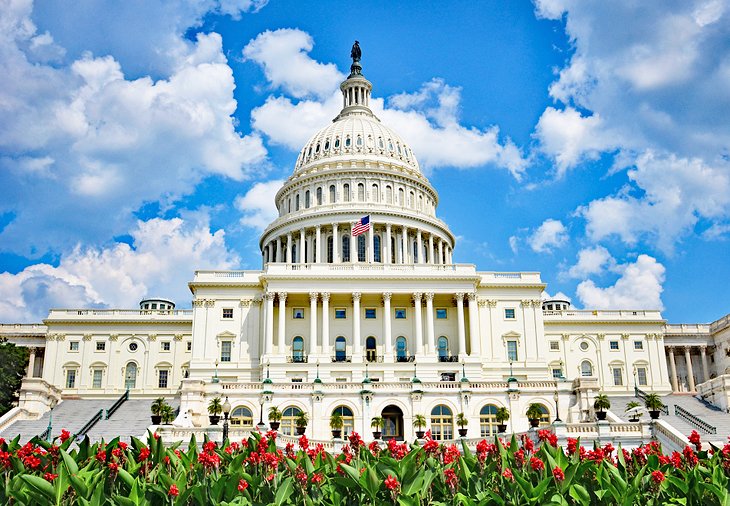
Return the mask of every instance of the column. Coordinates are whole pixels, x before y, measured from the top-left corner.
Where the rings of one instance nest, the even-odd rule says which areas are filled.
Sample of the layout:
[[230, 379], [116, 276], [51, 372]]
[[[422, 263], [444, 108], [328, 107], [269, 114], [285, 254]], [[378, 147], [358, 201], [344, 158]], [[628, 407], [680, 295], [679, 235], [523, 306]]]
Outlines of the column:
[[321, 292], [322, 304], [322, 343], [321, 354], [330, 354], [331, 352], [330, 348], [329, 331], [329, 305], [330, 293], [326, 292]]
[[317, 224], [315, 235], [315, 254], [314, 261], [319, 264], [321, 261], [322, 242], [321, 241], [321, 226]]
[[455, 296], [457, 303], [457, 320], [458, 338], [459, 354], [466, 354], [465, 335], [464, 312], [463, 299], [464, 301], [464, 293], [456, 293]]
[[[370, 263], [374, 263], [374, 225], [371, 221], [370, 226], [368, 233], [368, 240], [366, 260]], [[382, 253], [381, 256], [382, 259]]]
[[306, 245], [305, 230], [301, 228], [300, 232], [299, 247], [298, 249], [299, 253], [299, 263], [301, 264], [306, 263], [307, 259], [306, 258]]
[[290, 264], [292, 263], [292, 236], [291, 232], [287, 234], [286, 258], [286, 262]]
[[285, 292], [278, 292], [279, 307], [278, 330], [277, 348], [278, 347], [277, 353], [282, 354], [284, 349], [285, 341], [285, 332], [286, 310], [285, 301], [286, 303], [287, 293]]
[[282, 262], [282, 254], [281, 241], [281, 237], [277, 235], [276, 242], [276, 261], [278, 262]]
[[391, 318], [392, 317], [391, 310], [391, 302], [392, 292], [383, 292], [383, 301], [384, 309], [383, 307], [384, 349], [384, 357], [391, 357], [393, 353], [392, 341]]
[[352, 293], [353, 307], [353, 361], [355, 361], [355, 357], [361, 357], [362, 354], [360, 332], [360, 305], [361, 293], [359, 292]]
[[428, 292], [424, 294], [426, 301], [426, 333], [427, 353], [434, 354], [436, 349], [435, 347], [434, 324], [434, 317], [433, 304], [434, 292]]
[[428, 242], [429, 246], [429, 257], [428, 259], [430, 264], [436, 264], [434, 257], [434, 245], [433, 234], [429, 234], [429, 238]]
[[685, 357], [687, 368], [689, 391], [692, 392], [696, 391], [696, 389], [693, 375], [693, 371], [690, 353], [690, 348], [688, 345], [685, 349]]
[[36, 353], [36, 349], [32, 347], [31, 346], [30, 351], [29, 361], [26, 374], [26, 378], [33, 378], [34, 376], [34, 370]]
[[423, 343], [422, 320], [422, 293], [418, 292], [413, 293], [414, 309], [415, 329], [416, 349], [416, 353], [419, 357], [423, 355]]
[[443, 258], [443, 240], [439, 238], [438, 241], [438, 264], [442, 264], [444, 263]]
[[675, 357], [674, 352], [674, 347], [670, 345], [669, 350], [669, 354], [671, 374], [670, 379], [672, 387], [673, 392], [678, 392], [678, 383], [676, 365]]
[[309, 292], [310, 304], [310, 338], [309, 355], [312, 356], [316, 354], [317, 342], [317, 312], [318, 292]]
[[266, 302], [265, 307], [265, 322], [264, 345], [264, 355], [268, 357], [271, 355], [273, 347], [273, 313], [274, 303], [273, 303], [275, 294], [272, 292], [268, 292], [263, 295]]
[[480, 340], [480, 331], [478, 321], [478, 314], [477, 293], [473, 292], [468, 294], [469, 319], [470, 337], [470, 353], [466, 356], [479, 356]]
[[357, 237], [352, 234], [352, 225], [351, 225], [349, 238], [350, 242], [350, 262], [355, 263], [359, 262], [357, 243]]
[[337, 222], [332, 224], [333, 236], [333, 263], [340, 263], [340, 243], [338, 231], [338, 226]]
[[424, 254], [423, 247], [422, 234], [420, 229], [421, 228], [417, 229], [416, 237], [417, 247], [416, 249], [417, 253], [418, 263], [420, 264], [424, 263]]
[[703, 381], [706, 381], [705, 382], [710, 380], [709, 371], [706, 352], [706, 345], [702, 345], [700, 348], [702, 364], [703, 372]]
[[405, 226], [402, 227], [401, 241], [402, 263], [404, 264], [409, 263], [408, 246], [408, 238], [407, 240], [408, 232], [408, 228]]
[[392, 256], [391, 247], [391, 223], [386, 223], [385, 245], [383, 249], [383, 253], [385, 257], [383, 259], [385, 264], [391, 264], [391, 254]]

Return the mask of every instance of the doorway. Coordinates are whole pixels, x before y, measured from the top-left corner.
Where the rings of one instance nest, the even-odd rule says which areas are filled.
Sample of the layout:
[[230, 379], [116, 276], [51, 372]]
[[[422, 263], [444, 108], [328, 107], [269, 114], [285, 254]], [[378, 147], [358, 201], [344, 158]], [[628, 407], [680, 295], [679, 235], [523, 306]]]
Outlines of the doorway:
[[395, 405], [389, 405], [382, 410], [381, 416], [383, 419], [383, 425], [382, 436], [383, 440], [394, 439], [398, 441], [404, 441], [403, 411]]

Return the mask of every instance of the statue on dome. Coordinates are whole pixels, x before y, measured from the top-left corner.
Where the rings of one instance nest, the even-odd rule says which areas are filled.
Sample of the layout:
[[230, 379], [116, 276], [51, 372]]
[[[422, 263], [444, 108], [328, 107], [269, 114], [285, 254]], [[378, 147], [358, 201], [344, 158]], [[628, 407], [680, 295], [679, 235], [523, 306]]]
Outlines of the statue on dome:
[[356, 40], [353, 45], [351, 51], [351, 57], [353, 60], [353, 62], [359, 62], [361, 58], [361, 49], [359, 45], [359, 42]]

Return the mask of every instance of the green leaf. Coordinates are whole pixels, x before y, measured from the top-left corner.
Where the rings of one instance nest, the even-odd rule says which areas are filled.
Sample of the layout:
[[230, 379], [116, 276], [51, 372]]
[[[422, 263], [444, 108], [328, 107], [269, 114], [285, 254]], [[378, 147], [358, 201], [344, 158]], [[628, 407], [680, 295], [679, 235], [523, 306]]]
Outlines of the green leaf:
[[419, 493], [423, 489], [424, 481], [424, 474], [419, 472], [414, 479], [408, 482], [403, 484], [401, 489], [401, 493], [407, 496], [412, 496]]
[[686, 495], [689, 489], [688, 484], [684, 481], [674, 476], [668, 475], [665, 480], [672, 485], [680, 490], [682, 494]]
[[118, 470], [118, 475], [121, 480], [131, 489], [135, 482], [135, 480], [129, 472], [128, 472], [124, 469], [120, 467]]
[[69, 478], [72, 486], [78, 497], [83, 497], [83, 498], [87, 497], [88, 493], [88, 488], [84, 482], [77, 476], [71, 475]]
[[31, 488], [44, 495], [52, 501], [55, 501], [55, 491], [53, 486], [48, 481], [43, 478], [39, 476], [31, 475], [21, 475], [20, 478], [28, 484]]
[[590, 502], [590, 496], [587, 490], [581, 485], [577, 484], [572, 484], [569, 490], [569, 495], [579, 503], [583, 505], [588, 505]]
[[67, 470], [70, 475], [77, 475], [79, 471], [78, 465], [70, 455], [64, 450], [60, 450], [61, 455], [65, 466]]
[[292, 477], [288, 477], [280, 484], [276, 492], [274, 502], [276, 506], [280, 506], [286, 502], [293, 492], [294, 490]]

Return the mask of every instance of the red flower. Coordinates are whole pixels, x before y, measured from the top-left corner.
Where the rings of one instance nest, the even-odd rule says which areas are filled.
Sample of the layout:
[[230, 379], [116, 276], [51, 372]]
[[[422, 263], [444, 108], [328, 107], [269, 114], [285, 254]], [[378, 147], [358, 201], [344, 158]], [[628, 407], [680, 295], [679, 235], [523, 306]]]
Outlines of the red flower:
[[454, 491], [458, 483], [458, 478], [453, 468], [449, 468], [444, 470], [444, 478], [447, 485]]
[[520, 450], [516, 451], [514, 455], [515, 456], [516, 464], [520, 467], [522, 467], [524, 463], [525, 459], [525, 454], [524, 450], [520, 449]]
[[60, 439], [62, 443], [69, 439], [71, 436], [70, 432], [67, 430], [63, 429], [61, 432]]
[[48, 473], [48, 472], [44, 474], [44, 479], [50, 482], [51, 482], [56, 478], [59, 476], [56, 474]]
[[697, 431], [693, 430], [689, 437], [689, 442], [695, 445], [696, 449], [696, 451], [701, 451], [701, 438]]
[[96, 460], [100, 462], [105, 462], [106, 460], [106, 452], [104, 449], [100, 449], [96, 454]]
[[567, 441], [567, 445], [568, 455], [572, 455], [576, 453], [578, 440], [574, 438], [568, 438]]
[[128, 448], [128, 444], [124, 442], [120, 441], [119, 441], [117, 445], [117, 446], [123, 450], [125, 450]]
[[318, 485], [319, 484], [324, 480], [324, 475], [321, 473], [314, 473], [312, 476], [311, 480], [312, 484]]
[[530, 458], [530, 465], [533, 470], [539, 472], [545, 469], [544, 462], [539, 458], [534, 456]]
[[174, 484], [172, 484], [169, 489], [168, 494], [168, 495], [172, 497], [176, 497], [179, 495], [179, 491], [178, 487]]
[[502, 474], [502, 476], [506, 479], [510, 480], [514, 480], [514, 478], [513, 474], [509, 468], [505, 468], [505, 469]]
[[118, 470], [118, 464], [114, 463], [115, 462], [110, 462], [108, 465], [110, 471], [115, 472]]
[[434, 440], [430, 439], [425, 442], [424, 446], [424, 450], [429, 454], [437, 452], [439, 448], [439, 443]]
[[139, 462], [141, 462], [147, 459], [150, 455], [150, 450], [145, 446], [144, 446], [140, 449], [139, 454], [137, 460]]
[[240, 480], [237, 487], [239, 492], [243, 493], [249, 486], [248, 482], [243, 479], [240, 479]]
[[306, 435], [302, 435], [299, 439], [298, 443], [301, 450], [307, 450], [309, 446], [309, 443], [307, 438]]
[[690, 466], [694, 466], [698, 464], [699, 459], [698, 458], [690, 446], [686, 446], [683, 451], [683, 454], [687, 462]]
[[556, 466], [552, 471], [553, 476], [556, 481], [560, 482], [564, 481], [565, 477], [563, 470], [560, 467]]
[[203, 450], [207, 452], [211, 452], [215, 450], [216, 446], [216, 443], [213, 441], [207, 441], [203, 446]]
[[655, 483], [659, 484], [665, 480], [665, 476], [661, 471], [657, 470], [651, 473], [652, 478]]
[[391, 475], [388, 475], [388, 476], [384, 481], [385, 486], [388, 490], [395, 491], [399, 488], [399, 483], [397, 479]]

